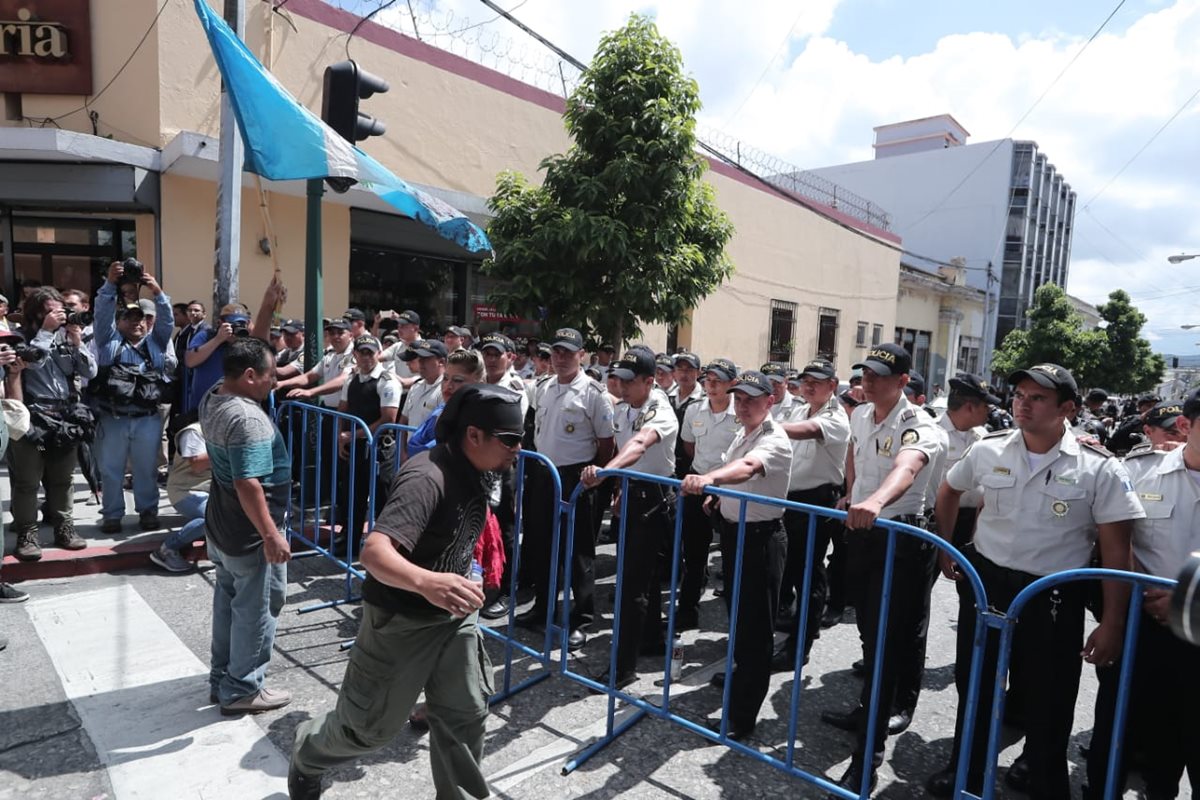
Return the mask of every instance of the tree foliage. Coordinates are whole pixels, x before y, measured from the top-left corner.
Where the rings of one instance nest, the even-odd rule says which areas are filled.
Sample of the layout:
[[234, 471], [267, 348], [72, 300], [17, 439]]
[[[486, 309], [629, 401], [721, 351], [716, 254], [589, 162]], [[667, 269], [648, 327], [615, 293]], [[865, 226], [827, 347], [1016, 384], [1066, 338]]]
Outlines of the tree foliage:
[[1004, 374], [1039, 363], [1055, 363], [1070, 369], [1080, 387], [1102, 387], [1116, 393], [1129, 394], [1152, 388], [1160, 380], [1165, 366], [1161, 356], [1150, 352], [1150, 343], [1139, 335], [1146, 318], [1130, 303], [1130, 297], [1122, 289], [1111, 292], [1109, 302], [1097, 308], [1108, 325], [1103, 329], [1084, 330], [1082, 317], [1074, 308], [1063, 289], [1055, 284], [1044, 284], [1036, 290], [1033, 304], [1028, 314], [1029, 328], [1010, 331], [993, 356], [993, 371]]
[[565, 155], [551, 155], [539, 165], [546, 175], [541, 186], [533, 186], [521, 173], [502, 172], [489, 205], [495, 214], [488, 230], [496, 255], [483, 266], [484, 273], [507, 283], [490, 298], [501, 311], [543, 320], [548, 328], [566, 324], [619, 343], [639, 335], [638, 322], [680, 323], [692, 308], [733, 273], [723, 249], [734, 233], [729, 219], [715, 204], [712, 187], [701, 179], [706, 163], [695, 153], [695, 115], [700, 107], [697, 82], [683, 74], [682, 56], [648, 19], [634, 14], [624, 27], [603, 37], [592, 63], [568, 101], [563, 121], [574, 142]]

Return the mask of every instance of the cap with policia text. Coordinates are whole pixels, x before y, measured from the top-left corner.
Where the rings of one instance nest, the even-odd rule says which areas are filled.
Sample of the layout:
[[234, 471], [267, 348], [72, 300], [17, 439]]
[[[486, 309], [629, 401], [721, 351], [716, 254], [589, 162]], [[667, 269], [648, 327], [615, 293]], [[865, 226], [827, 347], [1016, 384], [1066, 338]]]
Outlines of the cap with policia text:
[[638, 376], [652, 376], [655, 372], [655, 357], [643, 349], [635, 349], [626, 352], [610, 371], [611, 374], [621, 380], [631, 380]]
[[412, 342], [409, 346], [402, 360], [411, 360], [415, 358], [430, 357], [446, 358], [448, 354], [446, 347], [441, 341], [419, 339]]
[[737, 370], [736, 366], [732, 361], [722, 358], [717, 358], [705, 366], [703, 371], [706, 373], [715, 373], [722, 380], [730, 381], [737, 379]]
[[293, 319], [284, 320], [280, 327], [280, 331], [287, 333], [296, 333], [304, 331], [304, 321]]
[[801, 376], [806, 376], [821, 379], [832, 379], [836, 377], [836, 368], [832, 362], [826, 359], [814, 359], [806, 364], [799, 374]]
[[674, 367], [674, 362], [671, 356], [664, 353], [658, 353], [654, 358], [656, 370], [672, 371]]
[[770, 378], [760, 371], [748, 370], [741, 373], [728, 392], [741, 392], [754, 397], [758, 397], [773, 393]]
[[885, 343], [871, 349], [866, 357], [862, 362], [852, 365], [854, 369], [871, 369], [876, 375], [887, 376], [906, 374], [911, 370], [911, 356], [902, 346], [891, 343]]
[[786, 373], [787, 371], [785, 366], [776, 362], [768, 362], [761, 366], [758, 372], [768, 378], [768, 380], [774, 383], [778, 383], [787, 382]]
[[1157, 404], [1148, 412], [1144, 420], [1145, 425], [1167, 429], [1173, 428], [1179, 416], [1184, 415], [1184, 404], [1180, 401], [1165, 401]]
[[683, 351], [670, 356], [674, 365], [679, 365], [681, 362], [696, 369], [700, 369], [701, 363], [698, 355], [687, 351]]
[[502, 352], [514, 352], [515, 348], [513, 341], [507, 336], [501, 333], [493, 332], [484, 335], [480, 340], [479, 347], [481, 351], [490, 347], [500, 350]]
[[369, 349], [378, 352], [381, 350], [381, 344], [373, 335], [365, 334], [355, 338], [353, 346], [355, 351], [362, 349]]
[[561, 328], [555, 331], [552, 347], [562, 347], [570, 351], [576, 352], [584, 348], [584, 340], [581, 334], [578, 330], [569, 328]]
[[364, 312], [356, 308], [350, 308], [343, 313], [342, 318], [352, 322], [365, 322], [366, 316]]
[[990, 385], [978, 377], [968, 373], [959, 373], [949, 381], [950, 389], [952, 394], [960, 394], [978, 398], [991, 405], [997, 405], [1001, 404], [1001, 398], [992, 393]]
[[1024, 379], [1029, 379], [1043, 387], [1063, 391], [1069, 391], [1072, 396], [1079, 394], [1077, 384], [1070, 371], [1059, 365], [1049, 363], [1045, 363], [1011, 373], [1008, 377], [1009, 384], [1014, 385]]
[[420, 316], [414, 311], [410, 310], [406, 310], [395, 316], [399, 324], [409, 324], [420, 325]]

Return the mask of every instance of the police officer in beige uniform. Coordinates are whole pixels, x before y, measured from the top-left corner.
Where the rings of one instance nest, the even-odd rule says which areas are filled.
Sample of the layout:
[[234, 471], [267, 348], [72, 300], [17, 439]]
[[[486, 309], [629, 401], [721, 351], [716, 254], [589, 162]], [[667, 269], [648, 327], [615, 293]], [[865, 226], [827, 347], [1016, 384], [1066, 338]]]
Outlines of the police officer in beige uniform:
[[[535, 399], [535, 442], [537, 451], [555, 463], [562, 485], [563, 501], [569, 500], [586, 466], [596, 463], [607, 463], [613, 454], [613, 407], [600, 384], [583, 374], [584, 340], [578, 329], [562, 328], [556, 331], [552, 344], [552, 364], [556, 377], [546, 382]], [[544, 624], [548, 607], [551, 543], [553, 482], [551, 476], [531, 459], [525, 494], [523, 540], [521, 544], [522, 580], [535, 589], [534, 607], [518, 616], [519, 624], [535, 627]], [[584, 492], [577, 502], [571, 569], [572, 602], [567, 646], [577, 650], [586, 643], [586, 630], [595, 618], [594, 579], [595, 541], [599, 512], [594, 505], [596, 492]], [[566, 537], [566, 515], [562, 516], [562, 536]]]
[[[1124, 466], [1106, 450], [1079, 442], [1064, 425], [1074, 409], [1078, 390], [1071, 372], [1056, 364], [1041, 364], [1010, 374], [1016, 430], [993, 433], [976, 443], [949, 471], [937, 495], [938, 529], [953, 531], [961, 493], [980, 487], [985, 495], [972, 542], [963, 549], [982, 581], [990, 605], [1006, 610], [1018, 593], [1041, 576], [1087, 566], [1097, 542], [1102, 567], [1129, 570], [1132, 522], [1146, 516]], [[1034, 800], [1058, 800], [1070, 797], [1067, 756], [1083, 659], [1094, 664], [1111, 664], [1120, 656], [1128, 599], [1128, 583], [1104, 582], [1103, 621], [1084, 642], [1085, 583], [1073, 581], [1039, 594], [1020, 613], [1012, 650], [1022, 675], [1037, 677], [1023, 682], [1029, 791]], [[974, 593], [949, 555], [940, 557], [942, 573], [959, 581], [960, 604], [956, 669], [959, 709], [951, 764], [928, 780], [927, 789], [936, 796], [950, 796], [959, 754], [969, 757], [967, 790], [980, 794], [998, 647], [998, 631], [988, 631], [973, 741], [961, 745], [964, 704], [975, 637]]]
[[[788, 495], [790, 501], [834, 509], [843, 492], [846, 457], [850, 439], [849, 419], [835, 395], [838, 382], [834, 363], [824, 359], [814, 359], [806, 364], [798, 377], [803, 402], [795, 405], [790, 419], [779, 424], [792, 442], [793, 454]], [[782, 649], [777, 653], [772, 666], [778, 670], [793, 670], [800, 623], [801, 596], [803, 591], [809, 526], [809, 514], [790, 510], [783, 515], [788, 537], [788, 547], [783, 592], [797, 598], [795, 622]], [[827, 517], [816, 517], [815, 535], [804, 655], [806, 661], [814, 640], [819, 636], [820, 620], [824, 612], [827, 585], [824, 558], [834, 528], [842, 528], [841, 522]]]
[[759, 371], [767, 377], [771, 384], [773, 399], [773, 404], [770, 411], [772, 418], [777, 421], [785, 422], [793, 418], [803, 403], [792, 395], [787, 388], [787, 369], [781, 364], [774, 362], [769, 362], [762, 365]]
[[[741, 501], [723, 497], [715, 504], [721, 536], [721, 549], [727, 588], [724, 597], [728, 612], [739, 568], [741, 572], [728, 716], [728, 737], [738, 742], [751, 735], [769, 688], [774, 628], [787, 543], [782, 521], [783, 508], [757, 503], [746, 503], [742, 565], [738, 565], [737, 552]], [[729, 486], [743, 492], [781, 499], [786, 497], [793, 451], [785, 433], [769, 416], [774, 394], [769, 378], [758, 371], [744, 371], [730, 388], [741, 427], [725, 454], [723, 465], [701, 475], [689, 475], [683, 480], [682, 491], [689, 495], [701, 495], [708, 486]], [[713, 680], [714, 685], [723, 686], [727, 673], [718, 673]], [[709, 721], [710, 729], [720, 731], [720, 720]]]
[[[663, 484], [629, 481], [624, 508], [626, 520], [623, 555], [620, 628], [617, 632], [616, 688], [622, 688], [635, 681], [638, 653], [662, 656], [665, 652], [662, 625], [661, 594], [659, 590], [659, 555], [663, 542], [673, 534], [674, 491]], [[656, 364], [647, 351], [631, 350], [610, 368], [610, 373], [621, 380], [624, 400], [614, 410], [614, 426], [617, 454], [603, 466], [590, 465], [583, 470], [581, 482], [590, 489], [600, 484], [597, 472], [602, 469], [626, 469], [661, 477], [674, 477], [678, 422], [668, 402], [664, 402], [652, 392]]]
[[[1200, 674], [1200, 650], [1173, 635], [1168, 625], [1170, 590], [1152, 588], [1145, 590], [1134, 665], [1124, 753], [1135, 751], [1130, 739], [1136, 734], [1148, 799], [1176, 798], [1182, 773], [1186, 770], [1193, 788], [1200, 786], [1200, 695], [1195, 678]], [[1135, 571], [1173, 580], [1191, 552], [1200, 550], [1200, 390], [1196, 389], [1183, 400], [1160, 402], [1147, 416], [1147, 429], [1153, 419], [1183, 435], [1183, 445], [1172, 449], [1134, 448], [1124, 463], [1147, 516], [1135, 521], [1132, 541]], [[1120, 673], [1119, 664], [1096, 667], [1099, 686], [1092, 737], [1087, 760], [1088, 783], [1084, 788], [1084, 800], [1099, 800], [1104, 792]], [[1125, 769], [1122, 763], [1116, 797], [1124, 795]]]
[[482, 354], [485, 368], [485, 381], [490, 384], [500, 385], [522, 394], [522, 414], [527, 411], [529, 401], [524, 380], [518, 375], [513, 366], [516, 347], [512, 339], [502, 333], [492, 332], [481, 337], [478, 347]]
[[441, 389], [448, 354], [444, 344], [436, 340], [415, 340], [403, 358], [406, 362], [415, 362], [417, 366], [416, 372], [420, 377], [410, 388], [405, 398], [399, 423], [419, 428], [429, 416], [443, 401]]
[[879, 518], [917, 526], [923, 525], [927, 487], [932, 472], [927, 467], [940, 456], [941, 446], [932, 418], [903, 395], [912, 359], [903, 347], [888, 342], [871, 349], [861, 364], [866, 402], [855, 409], [851, 419], [851, 446], [848, 453], [846, 475], [848, 495], [846, 527], [851, 571], [860, 589], [855, 604], [859, 632], [863, 640], [865, 674], [872, 676], [876, 657], [883, 659], [874, 741], [867, 742], [871, 680], [865, 680], [858, 707], [848, 713], [822, 712], [822, 720], [838, 727], [855, 726], [857, 742], [850, 768], [841, 778], [840, 786], [857, 790], [865, 762], [870, 759], [870, 783], [874, 785], [886, 738], [902, 657], [917, 639], [920, 617], [931, 585], [928, 574], [937, 568], [935, 547], [912, 535], [895, 534], [895, 561], [883, 654], [876, 653], [883, 577], [887, 555], [887, 533], [874, 525]]
[[[727, 359], [716, 359], [704, 367], [703, 400], [687, 405], [679, 434], [693, 474], [705, 474], [721, 466], [724, 454], [735, 437], [739, 427], [729, 390], [737, 376], [736, 366]], [[707, 569], [714, 528], [712, 519], [703, 509], [704, 497], [690, 494], [683, 501], [682, 547], [682, 576], [677, 596], [676, 631], [698, 627], [699, 603], [707, 578]]]

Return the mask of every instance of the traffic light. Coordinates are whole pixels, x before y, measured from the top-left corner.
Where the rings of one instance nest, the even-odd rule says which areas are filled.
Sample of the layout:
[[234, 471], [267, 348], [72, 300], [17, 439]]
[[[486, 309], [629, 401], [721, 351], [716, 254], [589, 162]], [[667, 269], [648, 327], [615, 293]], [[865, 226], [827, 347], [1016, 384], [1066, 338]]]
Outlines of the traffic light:
[[[373, 95], [386, 93], [390, 88], [387, 81], [359, 68], [354, 60], [346, 60], [329, 66], [325, 69], [322, 104], [322, 119], [337, 133], [352, 144], [370, 137], [385, 134], [386, 126], [383, 122], [359, 111], [359, 101]], [[346, 192], [355, 182], [346, 178], [332, 178], [326, 180], [335, 191]]]

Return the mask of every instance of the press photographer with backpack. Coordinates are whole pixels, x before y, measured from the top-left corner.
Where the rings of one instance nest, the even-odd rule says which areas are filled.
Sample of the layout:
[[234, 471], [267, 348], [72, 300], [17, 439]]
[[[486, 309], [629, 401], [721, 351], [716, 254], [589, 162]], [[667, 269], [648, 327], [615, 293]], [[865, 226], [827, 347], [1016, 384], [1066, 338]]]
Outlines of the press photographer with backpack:
[[169, 339], [172, 332], [171, 301], [152, 275], [142, 271], [138, 282], [152, 291], [157, 312], [153, 329], [148, 331], [143, 311], [137, 303], [126, 303], [117, 291], [127, 268], [121, 262], [113, 262], [96, 297], [94, 326], [99, 372], [89, 386], [97, 423], [95, 452], [102, 480], [102, 533], [120, 533], [125, 509], [123, 485], [126, 462], [131, 465], [135, 506], [142, 530], [158, 529], [158, 504], [157, 463], [163, 423], [158, 408], [168, 397], [169, 387], [166, 379], [177, 367]]

